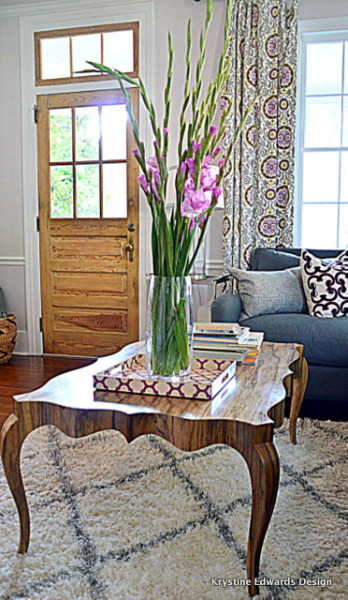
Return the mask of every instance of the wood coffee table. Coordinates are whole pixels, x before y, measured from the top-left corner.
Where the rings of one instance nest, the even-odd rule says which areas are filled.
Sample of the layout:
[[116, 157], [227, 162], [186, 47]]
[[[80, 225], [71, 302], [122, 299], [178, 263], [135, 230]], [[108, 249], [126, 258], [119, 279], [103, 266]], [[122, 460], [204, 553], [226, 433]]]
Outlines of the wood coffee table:
[[5, 474], [16, 503], [20, 520], [20, 534], [19, 553], [26, 552], [29, 544], [30, 524], [28, 507], [20, 469], [20, 450], [26, 436], [38, 427], [49, 424], [54, 425], [67, 435], [76, 438], [109, 429], [119, 430], [130, 441], [144, 434], [157, 434], [184, 451], [194, 451], [213, 444], [224, 443], [236, 449], [244, 457], [249, 469], [252, 487], [252, 506], [247, 553], [247, 579], [250, 579], [249, 595], [258, 594], [258, 587], [255, 582], [259, 572], [260, 555], [264, 538], [273, 512], [279, 484], [279, 460], [273, 441], [273, 429], [282, 423], [284, 412], [284, 401], [286, 394], [291, 395], [290, 431], [291, 441], [296, 442], [296, 423], [305, 390], [307, 375], [307, 365], [303, 355], [303, 347], [292, 344], [263, 343], [257, 366], [238, 365], [234, 383], [222, 399], [209, 401], [99, 391], [93, 392], [92, 376], [137, 352], [143, 344], [139, 342], [125, 347], [120, 353], [102, 358], [90, 365], [55, 377], [38, 390], [14, 397], [14, 413], [7, 419], [1, 431], [1, 453]]

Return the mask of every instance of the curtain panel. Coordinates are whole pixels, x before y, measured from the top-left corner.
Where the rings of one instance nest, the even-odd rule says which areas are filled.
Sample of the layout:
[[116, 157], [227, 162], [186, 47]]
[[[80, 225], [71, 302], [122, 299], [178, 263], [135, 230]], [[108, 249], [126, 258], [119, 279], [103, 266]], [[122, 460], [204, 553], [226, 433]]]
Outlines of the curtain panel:
[[256, 247], [292, 246], [293, 240], [294, 163], [297, 45], [297, 20], [298, 0], [289, 1], [283, 0], [235, 0], [230, 27], [232, 64], [231, 74], [223, 102], [233, 102], [231, 116], [225, 138], [226, 151], [246, 110], [254, 100], [254, 107], [247, 119], [231, 160], [224, 184], [225, 212], [223, 223], [224, 266], [248, 268], [251, 252]]

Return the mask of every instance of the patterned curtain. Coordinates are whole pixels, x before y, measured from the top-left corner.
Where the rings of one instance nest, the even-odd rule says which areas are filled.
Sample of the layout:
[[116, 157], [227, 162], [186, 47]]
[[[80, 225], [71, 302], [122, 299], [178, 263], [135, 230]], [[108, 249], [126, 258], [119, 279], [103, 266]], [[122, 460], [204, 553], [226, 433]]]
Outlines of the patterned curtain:
[[291, 246], [293, 241], [294, 150], [297, 42], [297, 16], [298, 0], [234, 0], [231, 28], [231, 53], [234, 60], [224, 102], [233, 102], [232, 113], [225, 141], [226, 150], [244, 113], [256, 97], [255, 105], [247, 120], [236, 147], [225, 181], [225, 211], [223, 226], [225, 266], [248, 268], [251, 252], [256, 247]]

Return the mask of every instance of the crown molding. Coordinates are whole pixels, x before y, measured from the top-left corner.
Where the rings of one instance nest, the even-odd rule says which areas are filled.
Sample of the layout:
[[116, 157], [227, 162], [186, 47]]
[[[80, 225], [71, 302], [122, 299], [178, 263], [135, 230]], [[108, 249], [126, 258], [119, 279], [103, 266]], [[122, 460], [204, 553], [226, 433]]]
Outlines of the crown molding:
[[326, 32], [343, 31], [348, 30], [348, 16], [343, 16], [341, 17], [330, 17], [314, 19], [305, 19], [299, 20], [299, 34], [306, 33]]
[[126, 6], [148, 4], [148, 0], [70, 0], [72, 1], [64, 0], [59, 1], [53, 0], [48, 0], [43, 2], [0, 7], [0, 18], [19, 17], [34, 15], [41, 15], [46, 13], [50, 14], [54, 13], [89, 9], [117, 7], [119, 5], [123, 6], [126, 4]]

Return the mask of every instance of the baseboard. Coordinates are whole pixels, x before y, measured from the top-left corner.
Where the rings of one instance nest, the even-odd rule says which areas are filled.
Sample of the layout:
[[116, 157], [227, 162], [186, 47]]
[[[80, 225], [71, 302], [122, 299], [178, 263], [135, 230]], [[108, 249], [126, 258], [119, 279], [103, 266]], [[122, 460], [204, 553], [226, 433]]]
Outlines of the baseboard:
[[14, 352], [14, 354], [21, 355], [28, 355], [29, 353], [28, 335], [27, 331], [23, 330], [17, 330], [17, 340]]

